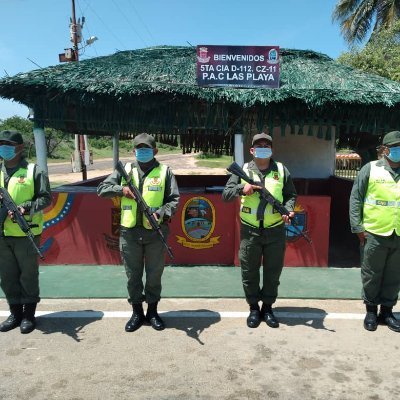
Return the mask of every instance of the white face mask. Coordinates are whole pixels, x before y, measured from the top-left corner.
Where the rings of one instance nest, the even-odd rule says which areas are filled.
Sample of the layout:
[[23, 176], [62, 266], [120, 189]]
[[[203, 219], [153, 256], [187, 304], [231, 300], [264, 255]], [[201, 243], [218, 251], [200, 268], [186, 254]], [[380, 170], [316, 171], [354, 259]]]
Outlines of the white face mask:
[[256, 158], [263, 159], [267, 159], [271, 157], [272, 155], [272, 149], [270, 148], [261, 147], [257, 147], [255, 148], [254, 149], [254, 155]]

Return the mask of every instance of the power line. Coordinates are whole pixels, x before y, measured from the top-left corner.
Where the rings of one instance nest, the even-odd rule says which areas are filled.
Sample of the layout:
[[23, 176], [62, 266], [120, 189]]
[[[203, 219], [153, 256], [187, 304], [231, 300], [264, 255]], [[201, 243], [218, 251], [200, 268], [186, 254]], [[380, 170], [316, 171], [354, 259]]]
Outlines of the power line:
[[146, 24], [141, 17], [139, 13], [136, 9], [132, 1], [130, 0], [128, 0], [128, 3], [131, 5], [134, 12], [139, 20], [146, 30], [148, 34], [152, 40], [155, 46], [158, 43], [152, 34]]
[[144, 43], [145, 47], [148, 47], [148, 45], [144, 39], [141, 36], [133, 25], [132, 23], [126, 15], [115, 1], [116, 0], [112, 0], [112, 1], [117, 9], [127, 22], [131, 28], [141, 41]]
[[122, 46], [123, 49], [127, 49], [127, 48], [122, 42], [114, 33], [106, 24], [104, 21], [97, 13], [93, 8], [87, 1], [88, 0], [84, 0], [87, 5], [91, 10], [93, 13], [99, 20], [109, 32]]

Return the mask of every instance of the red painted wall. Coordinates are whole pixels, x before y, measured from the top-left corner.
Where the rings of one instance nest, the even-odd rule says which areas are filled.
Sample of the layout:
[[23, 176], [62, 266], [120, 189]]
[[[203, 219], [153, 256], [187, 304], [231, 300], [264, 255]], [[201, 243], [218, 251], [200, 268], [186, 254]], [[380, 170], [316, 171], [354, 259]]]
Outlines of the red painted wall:
[[[46, 258], [42, 264], [121, 264], [118, 246], [119, 224], [119, 205], [108, 199], [99, 198], [94, 191], [84, 193], [53, 193], [53, 204], [45, 210], [45, 228], [42, 237], [42, 246]], [[170, 226], [170, 234], [168, 240], [175, 256], [173, 261], [166, 259], [167, 263], [178, 264], [202, 265], [207, 264], [238, 265], [237, 253], [238, 251], [240, 226], [238, 216], [238, 202], [226, 203], [222, 202], [221, 193], [182, 193], [180, 207]], [[285, 262], [286, 266], [328, 266], [328, 261], [330, 196], [299, 196], [297, 203], [306, 229], [314, 242], [310, 246], [304, 239], [294, 238], [288, 241]]]

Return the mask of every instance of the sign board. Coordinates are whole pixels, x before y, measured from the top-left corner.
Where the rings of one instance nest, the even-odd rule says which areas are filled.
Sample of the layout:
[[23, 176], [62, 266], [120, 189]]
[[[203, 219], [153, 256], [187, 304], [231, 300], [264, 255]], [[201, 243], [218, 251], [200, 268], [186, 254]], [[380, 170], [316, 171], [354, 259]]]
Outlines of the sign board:
[[199, 86], [222, 86], [252, 88], [260, 87], [267, 88], [278, 88], [280, 75], [279, 52], [279, 46], [227, 46], [199, 45], [197, 48], [197, 82]]

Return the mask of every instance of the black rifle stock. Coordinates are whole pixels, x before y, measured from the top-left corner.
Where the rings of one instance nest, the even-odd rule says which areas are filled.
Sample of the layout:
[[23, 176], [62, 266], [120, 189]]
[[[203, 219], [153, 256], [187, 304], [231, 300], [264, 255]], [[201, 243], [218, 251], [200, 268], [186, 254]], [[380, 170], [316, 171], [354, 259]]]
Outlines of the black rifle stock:
[[[32, 225], [31, 227], [28, 223], [23, 216], [15, 203], [8, 192], [5, 188], [0, 188], [1, 201], [3, 205], [6, 210], [13, 213], [13, 221], [18, 224], [20, 228], [28, 238], [32, 246], [41, 259], [44, 260], [44, 257], [40, 249], [36, 244], [34, 240], [35, 237], [31, 230]], [[7, 217], [7, 215], [4, 216]]]
[[291, 220], [292, 226], [298, 234], [300, 234], [307, 242], [311, 244], [312, 242], [311, 238], [298, 228], [295, 219], [290, 217], [290, 213], [288, 209], [271, 194], [266, 188], [262, 186], [261, 182], [256, 182], [250, 178], [240, 166], [234, 161], [227, 169], [228, 171], [237, 176], [246, 182], [252, 185], [261, 186], [262, 188], [258, 190], [260, 193], [260, 204], [257, 210], [257, 220], [262, 220], [267, 203], [269, 203], [279, 214], [288, 216]]
[[137, 187], [133, 185], [131, 180], [120, 160], [117, 164], [116, 169], [125, 180], [129, 188], [135, 196], [135, 200], [137, 203], [139, 208], [144, 214], [153, 230], [157, 231], [157, 232], [165, 247], [167, 251], [170, 258], [173, 259], [173, 254], [171, 249], [168, 245], [158, 223], [154, 217], [149, 206], [146, 203]]

